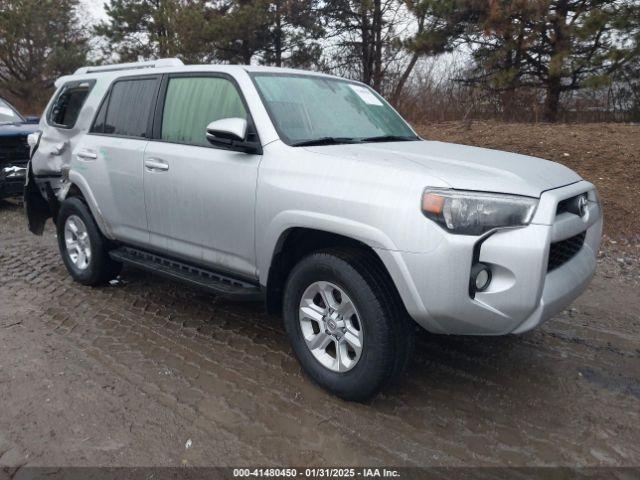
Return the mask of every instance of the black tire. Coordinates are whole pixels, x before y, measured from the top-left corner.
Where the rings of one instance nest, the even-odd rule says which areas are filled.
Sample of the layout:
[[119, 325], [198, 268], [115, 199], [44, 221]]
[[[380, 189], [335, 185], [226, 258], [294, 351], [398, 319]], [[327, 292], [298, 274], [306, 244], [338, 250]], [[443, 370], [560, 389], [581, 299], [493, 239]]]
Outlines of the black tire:
[[[346, 400], [362, 401], [369, 398], [400, 375], [408, 363], [413, 347], [414, 324], [407, 314], [391, 279], [379, 260], [372, 253], [354, 248], [339, 248], [313, 253], [302, 260], [294, 267], [287, 280], [284, 297], [284, 324], [295, 354], [307, 374], [323, 388]], [[299, 305], [305, 290], [316, 281], [329, 281], [345, 291], [356, 307], [364, 330], [363, 350], [357, 364], [350, 370], [339, 373], [326, 368], [313, 356], [304, 339], [299, 319]]]
[[[122, 267], [120, 263], [113, 261], [108, 253], [110, 245], [108, 241], [99, 230], [91, 213], [84, 201], [77, 197], [72, 197], [63, 201], [57, 219], [57, 234], [59, 249], [66, 269], [74, 280], [84, 285], [95, 286], [103, 284], [117, 277]], [[87, 267], [83, 269], [78, 268], [73, 262], [69, 254], [65, 240], [65, 225], [68, 218], [73, 215], [79, 217], [86, 227], [91, 251], [91, 256]]]

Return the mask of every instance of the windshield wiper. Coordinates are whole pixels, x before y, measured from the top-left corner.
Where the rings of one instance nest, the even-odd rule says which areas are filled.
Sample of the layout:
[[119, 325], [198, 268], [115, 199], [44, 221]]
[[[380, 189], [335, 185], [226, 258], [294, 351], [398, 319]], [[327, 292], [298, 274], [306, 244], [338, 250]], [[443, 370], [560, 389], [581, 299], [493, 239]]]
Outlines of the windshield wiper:
[[384, 135], [380, 136], [376, 136], [364, 138], [359, 141], [364, 142], [382, 142], [403, 141], [415, 141], [420, 140], [419, 137], [413, 136]]
[[293, 147], [308, 146], [333, 145], [351, 143], [355, 143], [359, 140], [353, 138], [345, 137], [322, 137], [322, 138], [300, 141], [292, 144]]

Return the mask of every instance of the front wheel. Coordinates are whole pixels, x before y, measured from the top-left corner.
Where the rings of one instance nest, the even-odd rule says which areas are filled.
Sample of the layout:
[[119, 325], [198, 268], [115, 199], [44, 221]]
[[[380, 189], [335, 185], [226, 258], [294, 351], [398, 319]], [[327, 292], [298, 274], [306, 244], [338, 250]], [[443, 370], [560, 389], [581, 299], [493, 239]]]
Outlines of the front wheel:
[[121, 264], [111, 259], [108, 253], [108, 243], [99, 230], [86, 204], [76, 196], [63, 201], [57, 220], [57, 233], [59, 248], [63, 261], [69, 273], [74, 280], [85, 285], [94, 286], [104, 283], [116, 277], [121, 269]]
[[287, 281], [284, 299], [284, 316], [285, 326], [295, 353], [303, 368], [312, 379], [329, 391], [347, 400], [363, 400], [371, 396], [400, 373], [406, 364], [413, 346], [413, 327], [387, 274], [373, 254], [355, 249], [335, 249], [312, 254], [295, 266]]

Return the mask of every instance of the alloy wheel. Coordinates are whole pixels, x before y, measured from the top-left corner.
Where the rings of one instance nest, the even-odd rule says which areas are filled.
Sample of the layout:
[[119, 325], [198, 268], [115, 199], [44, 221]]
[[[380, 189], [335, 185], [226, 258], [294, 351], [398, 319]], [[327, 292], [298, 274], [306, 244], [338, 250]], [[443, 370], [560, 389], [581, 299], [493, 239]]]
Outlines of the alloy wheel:
[[299, 313], [300, 327], [307, 346], [317, 361], [329, 370], [340, 373], [347, 372], [356, 366], [362, 354], [364, 333], [361, 321], [354, 303], [344, 290], [331, 282], [319, 281], [310, 285], [303, 294], [300, 302]]
[[87, 269], [90, 263], [92, 253], [90, 240], [87, 228], [81, 218], [76, 215], [71, 215], [65, 220], [64, 231], [64, 238], [68, 257], [72, 263], [77, 269], [82, 270]]

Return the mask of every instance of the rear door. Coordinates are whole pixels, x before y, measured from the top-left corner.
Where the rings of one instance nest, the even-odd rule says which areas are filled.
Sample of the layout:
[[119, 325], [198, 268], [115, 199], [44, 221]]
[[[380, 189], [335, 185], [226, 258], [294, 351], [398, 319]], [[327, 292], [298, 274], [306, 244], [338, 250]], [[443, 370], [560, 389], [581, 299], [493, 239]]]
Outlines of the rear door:
[[145, 153], [144, 190], [151, 244], [158, 250], [250, 278], [255, 278], [254, 221], [256, 180], [260, 156], [214, 148], [206, 139], [206, 127], [210, 122], [224, 118], [239, 117], [249, 121], [251, 135], [257, 137], [241, 93], [232, 78], [221, 74], [203, 74], [170, 74], [164, 78], [154, 126], [154, 139], [150, 141]]
[[45, 121], [47, 125], [43, 130], [39, 143], [37, 155], [32, 163], [34, 174], [41, 176], [59, 176], [63, 166], [68, 166], [72, 159], [72, 151], [78, 138], [82, 135], [82, 128], [77, 123], [84, 104], [95, 83], [95, 80], [86, 80], [84, 81], [72, 81], [65, 84], [59, 89], [45, 116]]
[[143, 178], [143, 158], [150, 134], [154, 110], [161, 76], [126, 77], [117, 80], [112, 84], [99, 109], [89, 134], [84, 137], [74, 151], [75, 160], [72, 166], [87, 181], [102, 216], [117, 239], [131, 243], [146, 245], [149, 237], [144, 199]]

